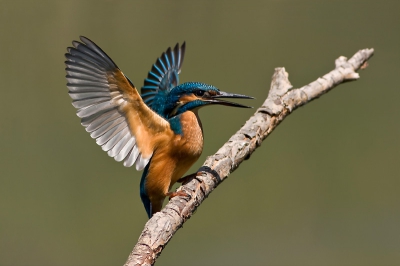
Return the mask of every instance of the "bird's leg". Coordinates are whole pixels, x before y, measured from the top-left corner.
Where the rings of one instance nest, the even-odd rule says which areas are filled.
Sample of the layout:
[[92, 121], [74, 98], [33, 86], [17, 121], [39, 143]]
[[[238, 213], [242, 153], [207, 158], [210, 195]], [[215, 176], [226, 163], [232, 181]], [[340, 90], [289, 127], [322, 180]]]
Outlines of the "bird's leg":
[[178, 196], [188, 197], [189, 196], [186, 192], [182, 191], [178, 191], [176, 192], [170, 192], [166, 193], [166, 196], [169, 196], [169, 200], [170, 200], [175, 197]]
[[[182, 183], [182, 185], [184, 185], [191, 181], [192, 179], [196, 177], [199, 172], [196, 172], [183, 177], [177, 180], [178, 183]], [[173, 198], [177, 196], [181, 196], [185, 197], [189, 196], [186, 192], [182, 191], [179, 191], [175, 192], [170, 192], [166, 193], [166, 196], [169, 196], [170, 201]]]
[[178, 183], [182, 183], [182, 185], [184, 185], [191, 181], [191, 180], [197, 176], [198, 173], [199, 175], [199, 172], [195, 172], [197, 173], [193, 173], [183, 177], [177, 180]]

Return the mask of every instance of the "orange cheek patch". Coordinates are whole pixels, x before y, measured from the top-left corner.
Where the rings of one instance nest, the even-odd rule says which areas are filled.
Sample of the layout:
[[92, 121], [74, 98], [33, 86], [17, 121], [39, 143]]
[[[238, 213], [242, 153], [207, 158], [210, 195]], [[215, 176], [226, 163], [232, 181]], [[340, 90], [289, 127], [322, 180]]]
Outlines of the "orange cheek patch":
[[188, 94], [190, 95], [185, 95], [179, 98], [179, 101], [183, 103], [191, 102], [192, 101], [197, 100], [200, 98], [198, 97], [193, 94]]

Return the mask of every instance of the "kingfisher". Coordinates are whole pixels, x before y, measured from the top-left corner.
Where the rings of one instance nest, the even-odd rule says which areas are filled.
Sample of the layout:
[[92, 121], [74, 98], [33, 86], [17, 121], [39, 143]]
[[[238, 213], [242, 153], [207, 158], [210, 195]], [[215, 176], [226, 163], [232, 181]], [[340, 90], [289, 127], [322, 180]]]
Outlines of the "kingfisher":
[[185, 53], [185, 41], [181, 46], [177, 44], [173, 49], [169, 48], [154, 63], [145, 80], [140, 94], [132, 82], [103, 50], [88, 38], [81, 36], [79, 41], [72, 41], [73, 47], [68, 47], [65, 56], [67, 86], [72, 100], [72, 104], [77, 110], [77, 115], [81, 120], [82, 125], [99, 146], [118, 162], [122, 161], [125, 167], [136, 165], [136, 170], [140, 171], [144, 169], [140, 183], [140, 196], [149, 218], [155, 213], [160, 211], [166, 197], [185, 196], [184, 192], [170, 192], [171, 188], [177, 181], [181, 182], [185, 180], [184, 174], [199, 158], [203, 149], [203, 128], [197, 112], [202, 106], [221, 105], [245, 108], [251, 107], [223, 100], [220, 98], [233, 98], [254, 99], [249, 96], [224, 92], [213, 86], [198, 82], [187, 82], [179, 85], [179, 76]]

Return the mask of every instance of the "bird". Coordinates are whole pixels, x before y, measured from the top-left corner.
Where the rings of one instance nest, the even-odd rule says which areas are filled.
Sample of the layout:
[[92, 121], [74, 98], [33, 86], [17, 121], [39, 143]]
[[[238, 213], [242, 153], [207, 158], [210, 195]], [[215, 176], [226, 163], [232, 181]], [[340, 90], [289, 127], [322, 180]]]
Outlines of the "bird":
[[199, 82], [186, 82], [179, 85], [179, 76], [184, 58], [186, 43], [176, 44], [174, 48], [169, 48], [156, 60], [144, 81], [140, 94], [131, 80], [125, 75], [111, 58], [97, 45], [87, 37], [80, 36], [80, 41], [72, 41], [72, 47], [68, 47], [65, 56], [67, 86], [72, 100], [72, 104], [77, 110], [77, 115], [81, 120], [82, 125], [99, 146], [118, 162], [122, 161], [125, 167], [136, 165], [136, 171], [144, 170], [140, 182], [140, 196], [149, 219], [160, 210], [166, 197], [185, 196], [185, 192], [170, 192], [171, 187], [177, 182], [188, 181], [183, 176], [190, 167], [196, 162], [202, 153], [204, 140], [202, 124], [198, 115], [198, 111], [201, 107], [213, 105], [221, 105], [245, 108], [252, 108], [241, 104], [220, 99], [223, 98], [233, 98], [254, 99], [253, 97], [221, 91], [214, 86]]

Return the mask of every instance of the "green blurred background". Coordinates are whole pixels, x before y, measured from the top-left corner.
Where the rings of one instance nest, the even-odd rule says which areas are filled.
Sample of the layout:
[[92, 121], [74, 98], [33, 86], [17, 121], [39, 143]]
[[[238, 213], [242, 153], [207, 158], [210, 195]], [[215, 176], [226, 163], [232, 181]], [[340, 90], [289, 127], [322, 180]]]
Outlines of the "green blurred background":
[[[360, 72], [361, 79], [341, 85], [323, 97], [297, 110], [283, 122], [255, 153], [214, 192], [175, 236], [159, 258], [157, 265], [400, 265], [400, 216], [399, 123], [400, 1], [227, 1], [0, 1], [0, 8], [1, 151], [0, 202], [0, 265], [122, 265], [133, 247], [147, 219], [139, 195], [140, 173], [122, 166], [101, 150], [83, 129], [67, 94], [64, 66], [64, 52], [80, 34], [89, 37], [104, 49], [139, 88], [156, 58], [168, 47], [185, 40], [188, 47], [180, 81], [200, 81], [214, 85], [223, 90], [251, 95], [257, 98], [250, 104], [258, 108], [266, 98], [274, 68], [284, 66], [294, 87], [301, 87], [333, 69], [335, 59], [342, 55], [350, 57], [361, 48], [375, 48], [375, 53], [368, 68]], [[231, 136], [255, 110], [214, 107], [201, 110], [205, 136], [204, 154], [191, 170], [193, 172]]]

